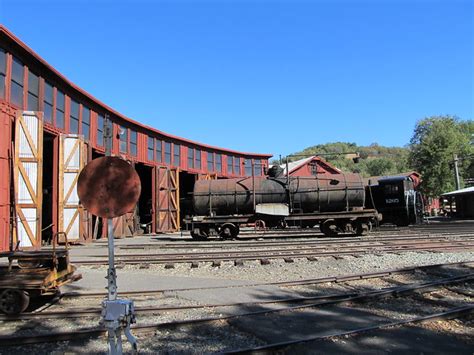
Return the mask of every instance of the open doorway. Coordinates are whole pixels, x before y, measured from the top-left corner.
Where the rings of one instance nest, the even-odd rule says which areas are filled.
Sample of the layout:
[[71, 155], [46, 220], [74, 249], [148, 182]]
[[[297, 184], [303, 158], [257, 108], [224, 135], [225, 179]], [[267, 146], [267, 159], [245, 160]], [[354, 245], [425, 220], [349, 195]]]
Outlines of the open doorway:
[[[106, 236], [106, 232], [104, 230], [103, 219], [94, 215], [90, 215], [92, 216], [92, 240], [99, 239], [100, 239]], [[91, 158], [92, 160], [105, 156], [104, 153], [99, 152], [93, 149], [92, 150]]]
[[140, 228], [145, 234], [149, 234], [152, 230], [153, 212], [153, 192], [152, 188], [153, 176], [153, 168], [149, 166], [140, 163], [136, 163], [135, 168], [140, 178], [141, 184], [141, 192], [140, 197], [138, 203], [138, 214], [139, 218]]
[[193, 174], [186, 172], [179, 172], [179, 184], [180, 212], [180, 219], [182, 222], [184, 218], [188, 216], [192, 216], [193, 212], [192, 199], [192, 194], [194, 189], [194, 185], [197, 178], [197, 174]]
[[54, 190], [53, 192], [54, 184], [54, 177], [58, 175], [54, 170], [54, 145], [57, 140], [55, 140], [56, 136], [47, 132], [43, 132], [43, 171], [42, 188], [43, 192], [42, 209], [42, 232], [41, 236], [42, 240], [42, 244], [50, 244], [53, 236], [53, 212]]

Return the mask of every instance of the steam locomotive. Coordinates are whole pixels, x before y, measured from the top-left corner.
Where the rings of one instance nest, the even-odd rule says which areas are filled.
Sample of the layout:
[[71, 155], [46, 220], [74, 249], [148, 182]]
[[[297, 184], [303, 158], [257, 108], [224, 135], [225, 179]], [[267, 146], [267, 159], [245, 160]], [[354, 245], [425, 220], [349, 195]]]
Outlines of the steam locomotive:
[[368, 184], [366, 194], [366, 206], [375, 209], [382, 214], [381, 224], [386, 223], [390, 223], [399, 226], [407, 226], [410, 224], [416, 224], [421, 222], [423, 217], [423, 200], [420, 192], [415, 190], [414, 183], [410, 176], [389, 176], [378, 179], [376, 184]]
[[236, 238], [241, 226], [251, 224], [263, 227], [284, 227], [294, 225], [305, 227], [312, 227], [318, 225], [325, 235], [332, 236], [342, 233], [361, 235], [367, 234], [381, 217], [374, 208], [365, 209], [366, 193], [364, 181], [359, 174], [344, 174], [303, 177], [282, 176], [278, 168], [268, 170], [268, 176], [196, 181], [192, 197], [194, 216], [185, 218], [185, 222], [190, 230], [193, 238], [197, 240], [205, 240], [213, 234], [223, 238]]

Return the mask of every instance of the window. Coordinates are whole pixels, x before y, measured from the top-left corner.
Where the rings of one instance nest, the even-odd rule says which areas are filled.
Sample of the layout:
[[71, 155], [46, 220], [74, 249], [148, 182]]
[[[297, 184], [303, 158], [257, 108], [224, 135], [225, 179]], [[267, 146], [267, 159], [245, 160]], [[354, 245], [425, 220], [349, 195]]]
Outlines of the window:
[[86, 140], [89, 140], [90, 138], [90, 109], [84, 106], [83, 105], [82, 116], [82, 131], [81, 129], [82, 134]]
[[222, 172], [222, 155], [220, 154], [216, 154], [216, 171], [220, 173]]
[[0, 47], [0, 98], [5, 98], [5, 87], [6, 69], [6, 52], [2, 49]]
[[399, 188], [399, 186], [397, 185], [385, 185], [384, 187], [384, 191], [386, 195], [394, 195], [398, 194]]
[[65, 95], [61, 91], [57, 90], [56, 99], [56, 116], [55, 123], [56, 127], [63, 129], [64, 129], [64, 122], [65, 102]]
[[262, 165], [261, 161], [255, 160], [254, 163], [254, 175], [257, 176], [261, 176], [262, 174]]
[[130, 154], [133, 156], [137, 156], [137, 132], [132, 130], [130, 130]]
[[194, 169], [194, 148], [192, 148], [188, 147], [188, 168]]
[[39, 109], [39, 77], [30, 71], [29, 70], [28, 79], [28, 88], [27, 105], [27, 109], [33, 111], [38, 111]]
[[104, 116], [99, 114], [98, 113], [97, 120], [97, 145], [100, 146], [104, 146]]
[[197, 169], [201, 169], [201, 150], [197, 149], [196, 148], [195, 155], [195, 168]]
[[245, 176], [252, 176], [252, 163], [251, 159], [245, 159], [244, 163], [245, 165]]
[[165, 163], [171, 165], [171, 143], [169, 142], [165, 142], [164, 144], [165, 148], [164, 151], [165, 159]]
[[23, 96], [24, 78], [23, 76], [24, 72], [24, 68], [23, 64], [17, 58], [13, 57], [12, 69], [11, 78], [11, 103], [19, 107], [23, 108]]
[[119, 149], [121, 153], [126, 153], [128, 152], [127, 147], [128, 135], [128, 131], [126, 127], [120, 126], [119, 127], [120, 130], [119, 135], [119, 140], [120, 144], [119, 145]]
[[70, 116], [70, 123], [69, 132], [73, 134], [78, 134], [79, 130], [79, 103], [71, 99]]
[[239, 175], [241, 174], [240, 163], [240, 158], [238, 157], [234, 157], [234, 168], [233, 172], [235, 175]]
[[231, 156], [227, 156], [227, 174], [232, 175], [233, 173], [233, 157]]
[[149, 161], [153, 161], [154, 159], [154, 138], [152, 137], [148, 137], [147, 140], [147, 158]]
[[181, 166], [180, 165], [180, 145], [178, 144], [174, 144], [173, 147], [173, 155], [174, 153], [173, 161], [173, 165], [177, 167]]
[[157, 139], [155, 143], [155, 158], [156, 162], [162, 162], [162, 141], [158, 139]]
[[52, 123], [53, 113], [53, 92], [54, 94], [53, 86], [51, 85], [47, 82], [45, 82], [44, 87], [44, 98], [43, 102], [44, 120], [49, 123]]
[[208, 152], [207, 155], [207, 168], [209, 172], [215, 171], [214, 170], [214, 153], [210, 152]]
[[311, 173], [311, 175], [316, 176], [318, 173], [317, 163], [315, 162], [313, 162], [309, 164], [309, 168]]

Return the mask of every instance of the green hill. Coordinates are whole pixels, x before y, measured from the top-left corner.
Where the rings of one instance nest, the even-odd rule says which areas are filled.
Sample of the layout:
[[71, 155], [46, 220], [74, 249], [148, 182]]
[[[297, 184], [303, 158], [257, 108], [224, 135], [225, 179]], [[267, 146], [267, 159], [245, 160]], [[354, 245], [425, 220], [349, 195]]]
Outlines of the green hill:
[[[329, 162], [345, 172], [358, 172], [366, 177], [370, 176], [391, 175], [409, 171], [408, 158], [409, 149], [404, 147], [385, 147], [374, 143], [368, 146], [358, 146], [354, 143], [340, 142], [322, 144], [309, 147], [300, 152], [293, 153], [296, 155], [320, 155]], [[358, 152], [360, 157], [358, 164], [354, 162], [351, 154], [344, 155], [340, 153], [353, 153]], [[290, 157], [289, 160], [297, 160], [303, 157]], [[322, 154], [334, 153], [336, 155], [323, 155]]]

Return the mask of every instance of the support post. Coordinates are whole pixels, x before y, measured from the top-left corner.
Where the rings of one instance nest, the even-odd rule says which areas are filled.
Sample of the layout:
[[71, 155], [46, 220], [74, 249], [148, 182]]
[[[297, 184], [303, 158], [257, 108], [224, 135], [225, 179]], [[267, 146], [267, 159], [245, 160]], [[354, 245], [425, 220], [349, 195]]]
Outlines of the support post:
[[457, 154], [454, 154], [453, 159], [454, 166], [454, 170], [456, 190], [459, 190], [460, 188], [460, 184], [459, 171], [458, 162], [459, 160]]
[[256, 209], [256, 200], [255, 183], [255, 176], [254, 163], [254, 159], [251, 160], [252, 176], [252, 182], [253, 200], [253, 210], [255, 213]]

